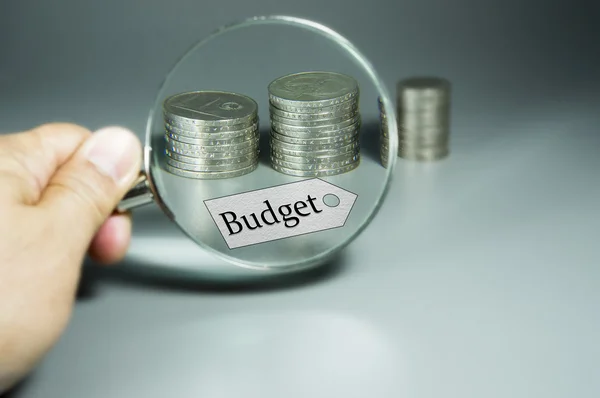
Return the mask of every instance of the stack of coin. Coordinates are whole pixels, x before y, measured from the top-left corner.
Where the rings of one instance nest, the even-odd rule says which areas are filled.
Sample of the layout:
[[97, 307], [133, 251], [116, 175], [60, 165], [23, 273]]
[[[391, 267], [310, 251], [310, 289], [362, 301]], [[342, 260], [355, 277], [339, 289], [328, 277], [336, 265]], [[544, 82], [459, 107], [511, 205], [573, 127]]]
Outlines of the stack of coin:
[[165, 99], [163, 106], [163, 112], [165, 125], [166, 155], [166, 170], [173, 174], [184, 177], [199, 179], [217, 179], [238, 177], [254, 171], [258, 165], [259, 144], [258, 117], [258, 105], [254, 100], [241, 94], [213, 91], [198, 91], [178, 94]]
[[270, 116], [271, 122], [270, 158], [273, 169], [284, 174], [302, 177], [317, 177], [337, 175], [354, 170], [360, 163], [359, 133], [361, 122], [359, 111], [359, 89], [357, 81], [353, 77], [331, 72], [303, 72], [282, 77], [275, 80], [269, 85]]
[[384, 167], [387, 167], [388, 163], [389, 155], [389, 129], [387, 123], [387, 118], [385, 108], [381, 97], [378, 97], [378, 106], [380, 113], [380, 154], [381, 162]]
[[409, 160], [430, 161], [442, 159], [448, 155], [449, 134], [450, 128], [450, 84], [447, 80], [435, 77], [415, 77], [398, 82], [397, 87], [397, 100], [398, 124], [403, 127], [399, 132], [399, 156]]

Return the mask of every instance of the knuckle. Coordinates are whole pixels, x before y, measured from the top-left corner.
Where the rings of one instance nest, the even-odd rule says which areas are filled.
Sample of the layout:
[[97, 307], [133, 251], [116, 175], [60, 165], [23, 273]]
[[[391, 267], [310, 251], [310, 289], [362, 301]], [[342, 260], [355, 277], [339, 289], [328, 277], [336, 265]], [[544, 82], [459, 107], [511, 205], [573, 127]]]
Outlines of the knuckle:
[[63, 191], [69, 197], [76, 202], [76, 206], [87, 213], [91, 211], [96, 221], [104, 220], [112, 211], [114, 206], [111, 194], [115, 189], [111, 180], [107, 177], [103, 176], [97, 172], [93, 166], [85, 164], [79, 166], [78, 170], [72, 170], [57, 177], [52, 180], [53, 187]]
[[60, 135], [61, 139], [67, 140], [71, 138], [77, 141], [83, 141], [91, 135], [91, 131], [82, 126], [69, 123], [46, 123], [48, 124], [43, 124], [31, 130], [32, 139], [36, 140], [43, 148], [53, 139], [58, 139], [58, 135]]
[[35, 127], [32, 131], [43, 136], [47, 134], [54, 134], [58, 132], [71, 132], [83, 135], [88, 135], [92, 133], [89, 130], [82, 126], [76, 124], [70, 123], [60, 123], [54, 122], [52, 123], [46, 123]]

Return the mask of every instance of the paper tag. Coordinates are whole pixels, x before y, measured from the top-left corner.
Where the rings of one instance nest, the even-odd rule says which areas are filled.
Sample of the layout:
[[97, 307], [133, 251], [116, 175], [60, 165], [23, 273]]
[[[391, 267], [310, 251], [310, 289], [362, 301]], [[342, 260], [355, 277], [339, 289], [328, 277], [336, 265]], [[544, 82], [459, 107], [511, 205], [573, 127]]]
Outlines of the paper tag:
[[204, 201], [207, 208], [220, 232], [230, 249], [242, 247], [342, 227], [345, 223], [357, 198], [357, 195], [318, 178], [298, 182]]

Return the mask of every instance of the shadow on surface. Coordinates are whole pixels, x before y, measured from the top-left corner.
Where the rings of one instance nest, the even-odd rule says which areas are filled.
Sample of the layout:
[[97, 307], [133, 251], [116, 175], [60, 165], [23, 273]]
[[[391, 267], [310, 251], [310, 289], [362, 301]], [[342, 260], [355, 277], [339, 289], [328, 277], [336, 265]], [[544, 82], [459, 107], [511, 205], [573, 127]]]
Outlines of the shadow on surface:
[[378, 162], [380, 161], [380, 126], [378, 120], [369, 120], [368, 122], [364, 122], [361, 129], [360, 143], [361, 151], [361, 156], [365, 156]]
[[266, 166], [271, 167], [270, 154], [270, 128], [262, 126], [260, 128], [260, 133], [259, 148], [260, 152], [259, 157], [259, 162]]
[[144, 264], [131, 261], [127, 261], [117, 267], [108, 268], [99, 266], [87, 260], [84, 266], [77, 296], [79, 300], [93, 299], [101, 285], [110, 284], [126, 286], [138, 289], [148, 289], [172, 292], [184, 292], [198, 294], [247, 294], [267, 292], [296, 288], [301, 288], [315, 284], [325, 282], [340, 275], [344, 269], [343, 253], [334, 259], [318, 267], [289, 274], [254, 276], [252, 278], [235, 280], [221, 280], [203, 278], [200, 272], [180, 270], [161, 269], [155, 266], [147, 268]]
[[20, 396], [23, 397], [22, 393], [24, 393], [25, 386], [27, 382], [27, 379], [17, 386], [12, 390], [4, 394], [0, 395], [0, 398], [16, 398]]

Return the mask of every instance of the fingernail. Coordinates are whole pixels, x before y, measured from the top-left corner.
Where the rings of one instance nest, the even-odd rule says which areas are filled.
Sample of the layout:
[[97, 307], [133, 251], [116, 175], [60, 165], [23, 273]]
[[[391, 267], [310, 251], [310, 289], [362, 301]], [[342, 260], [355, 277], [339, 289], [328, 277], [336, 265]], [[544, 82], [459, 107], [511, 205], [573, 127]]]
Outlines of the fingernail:
[[130, 130], [120, 127], [106, 127], [95, 132], [84, 145], [82, 150], [86, 159], [94, 165], [101, 173], [110, 177], [119, 185], [130, 178], [134, 173], [137, 174], [141, 157], [141, 145], [139, 139]]

